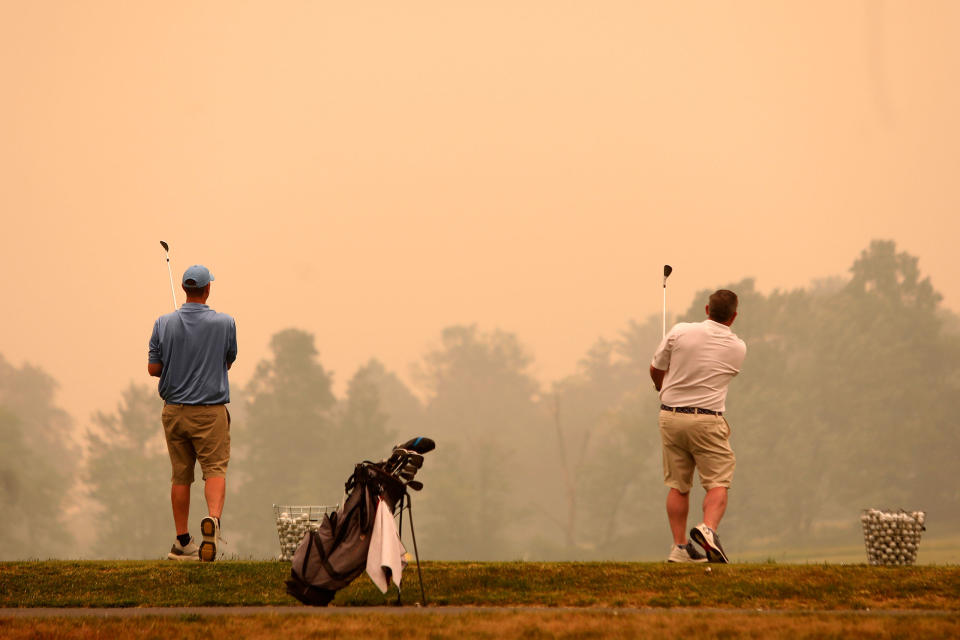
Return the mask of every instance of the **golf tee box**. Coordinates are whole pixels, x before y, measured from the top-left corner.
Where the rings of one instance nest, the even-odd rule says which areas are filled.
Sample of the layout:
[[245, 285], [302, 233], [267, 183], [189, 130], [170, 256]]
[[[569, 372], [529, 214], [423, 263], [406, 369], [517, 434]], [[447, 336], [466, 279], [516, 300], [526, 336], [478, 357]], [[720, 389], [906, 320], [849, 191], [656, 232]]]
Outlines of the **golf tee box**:
[[860, 519], [862, 524], [868, 563], [874, 565], [908, 566], [915, 563], [920, 541], [921, 534], [925, 529], [925, 512], [919, 511], [864, 509]]
[[280, 561], [290, 561], [298, 545], [305, 534], [311, 529], [316, 530], [322, 522], [324, 515], [334, 512], [339, 508], [339, 504], [333, 505], [311, 505], [303, 506], [274, 504], [273, 507], [279, 539], [281, 552], [279, 557]]

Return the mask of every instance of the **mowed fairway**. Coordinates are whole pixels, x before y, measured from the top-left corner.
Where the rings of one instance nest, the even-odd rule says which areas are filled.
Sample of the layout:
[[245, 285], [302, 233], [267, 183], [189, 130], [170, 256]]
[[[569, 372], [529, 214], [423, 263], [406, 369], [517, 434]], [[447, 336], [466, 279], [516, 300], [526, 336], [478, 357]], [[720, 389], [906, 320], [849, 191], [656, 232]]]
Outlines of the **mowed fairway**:
[[[364, 576], [338, 594], [333, 607], [320, 610], [303, 607], [284, 593], [283, 584], [290, 565], [276, 562], [229, 562], [207, 565], [160, 562], [0, 562], [0, 606], [19, 610], [0, 615], [1, 638], [238, 638], [347, 637], [396, 638], [398, 634], [438, 638], [639, 637], [727, 638], [732, 637], [960, 637], [960, 568], [931, 566], [890, 568], [855, 565], [786, 565], [748, 564], [707, 567], [641, 563], [426, 563], [422, 565], [428, 605], [422, 608], [409, 604], [420, 600], [416, 569], [405, 572], [405, 608], [367, 609], [393, 603], [397, 592], [382, 596]], [[202, 614], [194, 611], [163, 609], [169, 615], [141, 614], [143, 607], [225, 606], [241, 608], [252, 605], [277, 607], [270, 612], [247, 615]], [[64, 617], [24, 617], [26, 607], [89, 607], [91, 615]]]

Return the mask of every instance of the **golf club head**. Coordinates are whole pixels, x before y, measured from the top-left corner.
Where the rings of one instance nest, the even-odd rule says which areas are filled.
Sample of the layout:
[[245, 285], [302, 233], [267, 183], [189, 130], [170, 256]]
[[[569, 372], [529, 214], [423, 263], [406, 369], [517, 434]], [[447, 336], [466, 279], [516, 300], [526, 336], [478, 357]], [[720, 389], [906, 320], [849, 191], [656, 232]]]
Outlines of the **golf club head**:
[[400, 473], [405, 469], [409, 467], [415, 470], [420, 468], [423, 463], [423, 456], [407, 449], [394, 449], [390, 457], [385, 463], [385, 468], [387, 472], [393, 474]]
[[408, 482], [407, 481], [406, 486], [416, 491], [420, 491], [423, 487], [423, 483], [419, 481], [412, 480]]
[[163, 248], [165, 251], [169, 252], [169, 246], [166, 242], [161, 240], [160, 243]]
[[416, 453], [423, 454], [433, 450], [436, 446], [434, 441], [432, 439], [425, 437], [416, 437], [396, 446], [395, 449], [404, 449], [416, 452]]
[[664, 279], [665, 279], [671, 275], [673, 269], [669, 264], [665, 264], [663, 268], [663, 273]]
[[399, 469], [398, 474], [403, 478], [407, 480], [412, 480], [415, 475], [420, 468], [420, 466], [413, 464], [408, 462]]

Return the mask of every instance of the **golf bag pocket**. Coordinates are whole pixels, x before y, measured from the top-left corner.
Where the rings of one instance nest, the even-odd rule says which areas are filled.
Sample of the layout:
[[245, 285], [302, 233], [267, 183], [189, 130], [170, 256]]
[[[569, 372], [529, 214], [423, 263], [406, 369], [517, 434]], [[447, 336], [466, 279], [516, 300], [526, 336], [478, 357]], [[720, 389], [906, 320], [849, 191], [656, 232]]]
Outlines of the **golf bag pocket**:
[[[315, 586], [303, 577], [301, 572], [292, 567], [290, 576], [286, 581], [286, 590], [288, 594], [294, 597], [304, 604], [315, 606], [327, 606], [335, 595], [336, 590]], [[304, 537], [295, 554], [293, 562], [301, 562], [300, 566], [310, 562], [310, 548], [314, 531], [309, 531]]]

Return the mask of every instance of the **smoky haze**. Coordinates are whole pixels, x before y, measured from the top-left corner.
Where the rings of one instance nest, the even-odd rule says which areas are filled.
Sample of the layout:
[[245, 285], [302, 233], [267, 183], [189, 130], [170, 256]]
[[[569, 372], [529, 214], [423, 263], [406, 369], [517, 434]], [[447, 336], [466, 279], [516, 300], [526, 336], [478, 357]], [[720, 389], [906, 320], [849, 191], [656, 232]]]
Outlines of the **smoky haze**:
[[[537, 2], [456, 5], [184, 4], [162, 9], [125, 3], [8, 3], [0, 7], [0, 111], [5, 311], [0, 317], [0, 353], [3, 357], [4, 495], [13, 509], [58, 503], [78, 535], [31, 542], [31, 526], [2, 525], [16, 557], [80, 555], [155, 557], [170, 544], [165, 464], [155, 389], [144, 368], [150, 326], [172, 303], [161, 240], [169, 241], [174, 278], [196, 262], [215, 273], [210, 305], [237, 318], [240, 353], [231, 375], [236, 446], [225, 519], [238, 555], [270, 556], [273, 501], [334, 501], [354, 462], [387, 455], [390, 445], [422, 432], [440, 443], [427, 459], [417, 521], [432, 557], [661, 557], [666, 539], [654, 428], [656, 397], [644, 375], [660, 331], [662, 264], [675, 266], [666, 297], [670, 320], [697, 316], [704, 292], [727, 284], [746, 293], [736, 329], [748, 342], [747, 365], [729, 395], [740, 468], [728, 523], [736, 552], [785, 543], [775, 530], [753, 541], [746, 517], [786, 523], [771, 503], [804, 504], [797, 524], [823, 543], [869, 500], [906, 506], [936, 485], [920, 443], [946, 453], [955, 450], [929, 432], [901, 442], [914, 424], [956, 434], [950, 416], [918, 417], [916, 398], [934, 407], [956, 390], [956, 373], [948, 368], [960, 299], [952, 240], [957, 236], [960, 44], [954, 39], [960, 10], [954, 2], [876, 3], [607, 3], [566, 6]], [[877, 402], [896, 450], [878, 477], [861, 450]], [[113, 546], [117, 513], [148, 503], [156, 514], [130, 549]], [[901, 290], [877, 302], [886, 284], [911, 282], [911, 258], [940, 296]], [[864, 253], [890, 268], [860, 282], [851, 270]], [[284, 374], [303, 381], [299, 396], [278, 382]], [[956, 495], [923, 500], [955, 512]], [[870, 479], [893, 494], [860, 493]], [[906, 362], [916, 387], [900, 387]]]
[[[427, 486], [416, 498], [420, 546], [427, 558], [487, 560], [600, 559], [653, 560], [669, 542], [663, 515], [659, 437], [655, 420], [659, 401], [646, 374], [650, 356], [660, 339], [661, 317], [655, 313], [642, 321], [628, 321], [611, 338], [599, 337], [568, 375], [546, 386], [533, 375], [535, 359], [517, 334], [470, 325], [449, 325], [414, 365], [412, 388], [375, 358], [358, 367], [339, 394], [309, 332], [293, 328], [277, 331], [248, 385], [235, 387], [231, 404], [233, 449], [226, 514], [230, 557], [269, 558], [279, 553], [273, 517], [293, 506], [336, 505], [355, 463], [387, 457], [392, 444], [422, 433], [439, 442], [418, 477]], [[736, 558], [807, 553], [808, 557], [858, 545], [859, 510], [871, 506], [906, 506], [927, 510], [942, 536], [960, 524], [952, 475], [960, 447], [950, 399], [960, 391], [955, 365], [960, 357], [960, 317], [946, 309], [916, 257], [878, 239], [854, 258], [848, 273], [785, 292], [761, 293], [752, 279], [716, 285], [739, 293], [741, 310], [733, 329], [749, 344], [747, 362], [733, 383], [727, 416], [739, 467], [724, 528], [729, 554]], [[53, 404], [54, 380], [34, 367], [17, 368], [0, 359], [0, 423], [4, 445], [3, 497], [9, 516], [0, 532], [5, 558], [57, 556], [155, 558], [169, 540], [168, 462], [158, 421], [161, 402], [150, 384], [131, 383], [112, 412], [98, 412], [85, 436], [82, 464], [56, 464], [76, 458], [63, 443], [70, 419]], [[696, 292], [679, 321], [699, 321], [710, 289]], [[192, 498], [195, 509], [203, 509], [199, 482]], [[50, 512], [61, 513], [61, 527], [49, 527]]]

